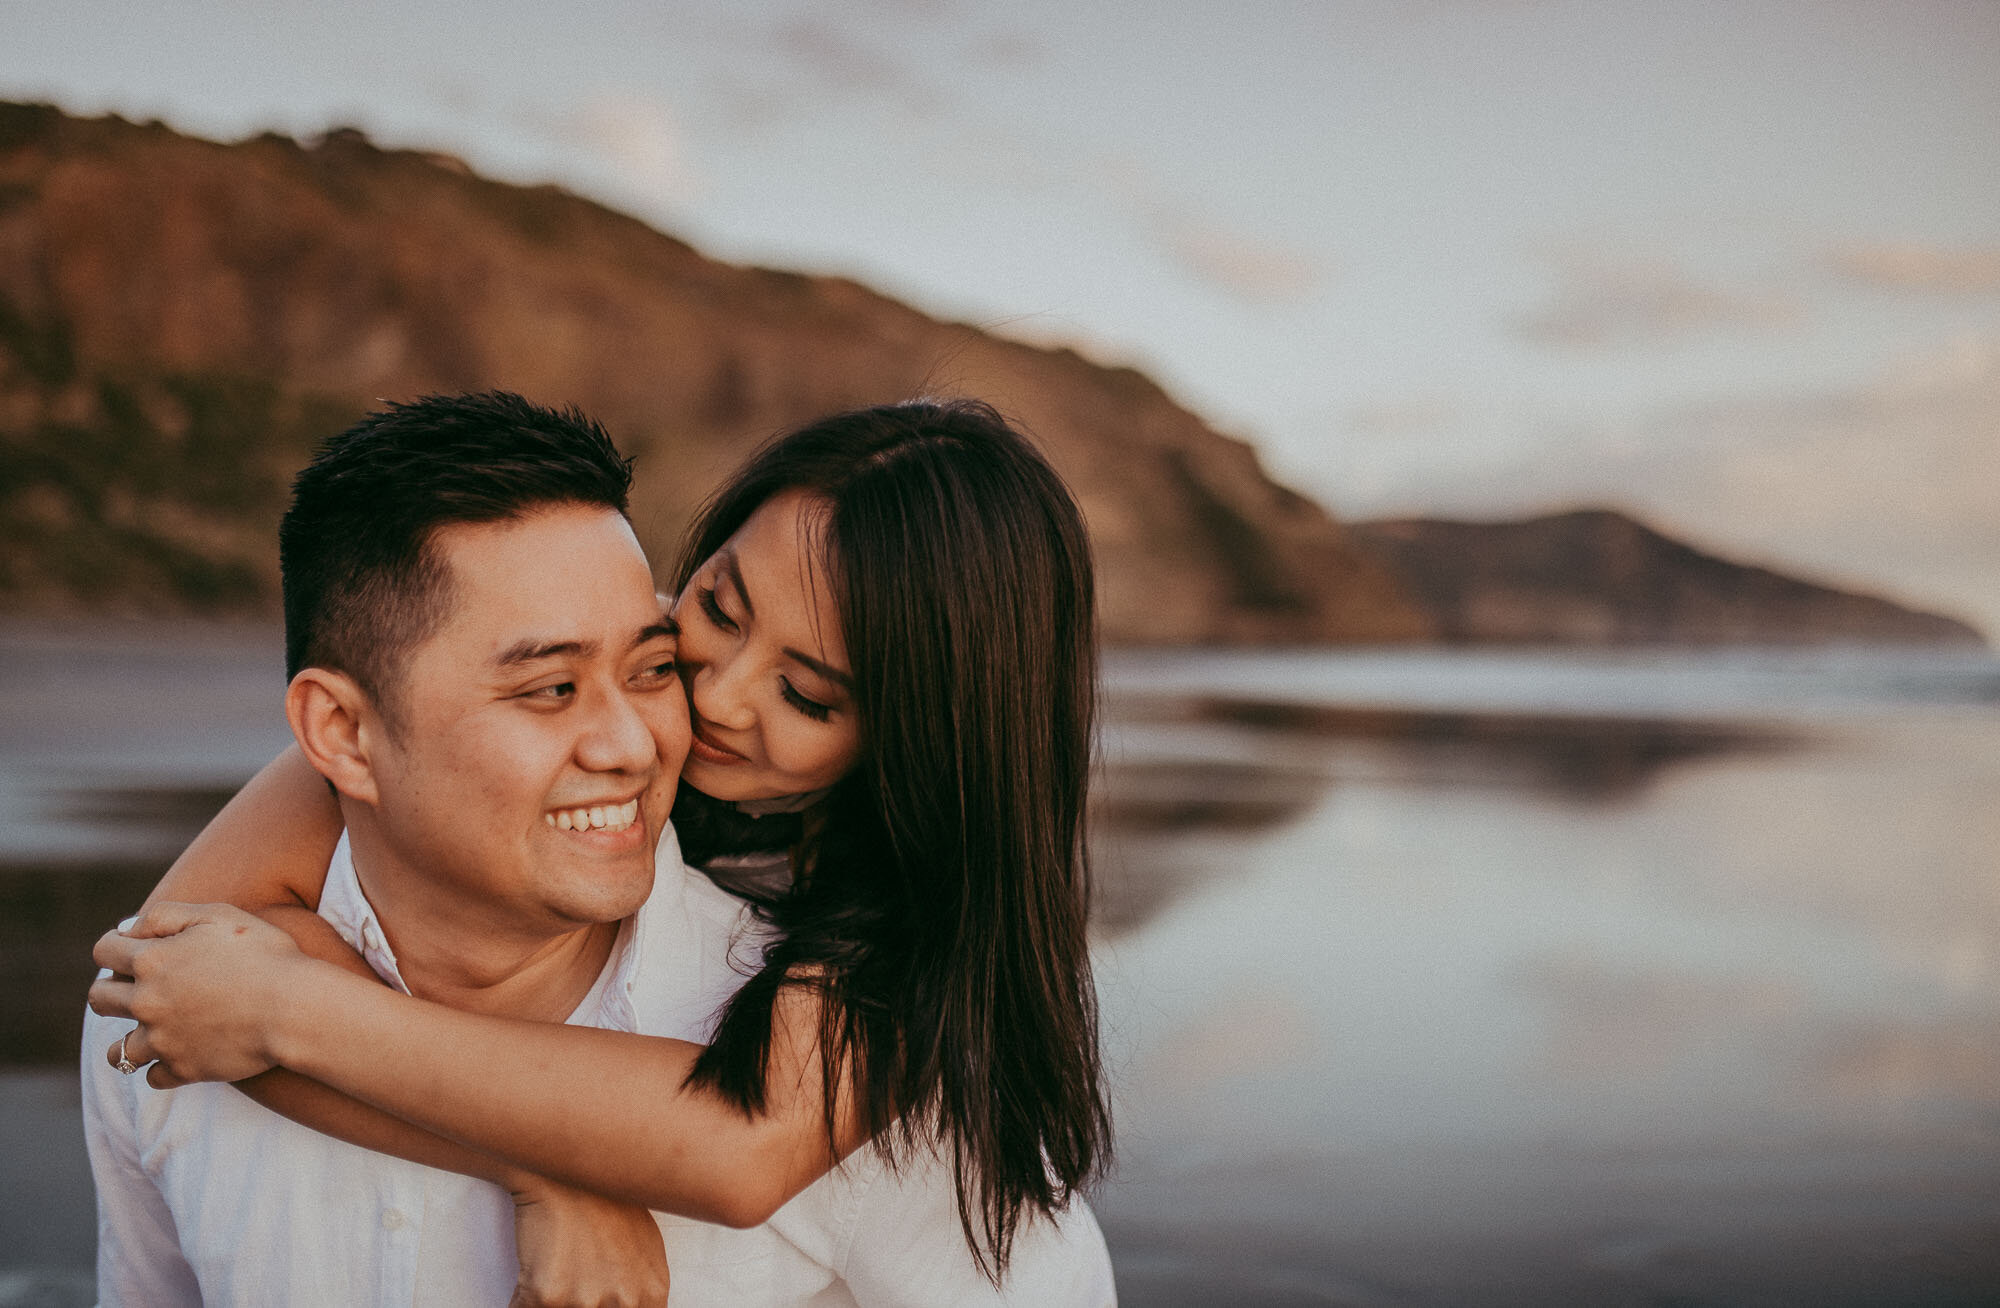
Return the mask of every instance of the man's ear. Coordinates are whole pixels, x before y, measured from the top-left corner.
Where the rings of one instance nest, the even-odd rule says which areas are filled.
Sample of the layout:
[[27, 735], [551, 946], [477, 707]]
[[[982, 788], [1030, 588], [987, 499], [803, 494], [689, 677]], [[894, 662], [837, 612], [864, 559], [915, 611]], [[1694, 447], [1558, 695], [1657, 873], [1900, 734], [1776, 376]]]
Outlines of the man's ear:
[[386, 729], [373, 700], [350, 675], [322, 668], [310, 667], [301, 670], [288, 685], [285, 700], [286, 716], [304, 755], [341, 795], [368, 804], [379, 803], [374, 754]]

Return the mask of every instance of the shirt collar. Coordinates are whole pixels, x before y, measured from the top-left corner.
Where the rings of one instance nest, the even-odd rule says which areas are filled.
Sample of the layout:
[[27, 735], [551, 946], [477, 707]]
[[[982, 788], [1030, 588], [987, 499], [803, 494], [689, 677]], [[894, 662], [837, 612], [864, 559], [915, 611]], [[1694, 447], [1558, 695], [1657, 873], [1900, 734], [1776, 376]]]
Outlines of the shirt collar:
[[[602, 977], [594, 1012], [579, 1012], [572, 1020], [610, 1029], [637, 1031], [637, 1022], [632, 997], [644, 962], [646, 927], [651, 917], [678, 912], [685, 894], [680, 851], [674, 828], [668, 824], [656, 849], [654, 890], [635, 915], [623, 923]], [[358, 881], [348, 834], [344, 830], [330, 861], [318, 912], [387, 985], [405, 994], [411, 993], [376, 913]]]
[[404, 994], [410, 993], [375, 911], [363, 892], [354, 866], [348, 833], [343, 831], [330, 862], [319, 905], [319, 915], [328, 921], [348, 944], [356, 950], [383, 981]]

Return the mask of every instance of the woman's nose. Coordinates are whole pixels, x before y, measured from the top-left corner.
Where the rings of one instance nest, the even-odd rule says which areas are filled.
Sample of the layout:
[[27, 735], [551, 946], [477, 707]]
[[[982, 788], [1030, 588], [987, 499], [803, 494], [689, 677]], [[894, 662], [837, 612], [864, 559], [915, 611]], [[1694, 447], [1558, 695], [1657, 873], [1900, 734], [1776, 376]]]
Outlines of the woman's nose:
[[701, 719], [727, 729], [738, 730], [748, 729], [754, 718], [749, 691], [750, 672], [745, 660], [732, 657], [707, 662], [695, 670], [690, 687], [690, 702]]

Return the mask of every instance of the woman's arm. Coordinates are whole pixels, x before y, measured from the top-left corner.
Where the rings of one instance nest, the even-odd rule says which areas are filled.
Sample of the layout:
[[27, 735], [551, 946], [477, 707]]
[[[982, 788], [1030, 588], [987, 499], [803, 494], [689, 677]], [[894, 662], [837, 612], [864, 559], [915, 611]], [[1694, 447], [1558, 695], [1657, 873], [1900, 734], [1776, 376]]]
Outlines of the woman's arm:
[[142, 1022], [129, 1051], [136, 1062], [158, 1057], [153, 1083], [244, 1078], [277, 1063], [444, 1137], [561, 1182], [647, 1207], [736, 1226], [756, 1225], [867, 1138], [853, 1099], [842, 1086], [835, 1106], [833, 1147], [827, 1141], [818, 1045], [819, 1000], [807, 990], [788, 990], [775, 1010], [764, 1112], [754, 1115], [685, 1082], [701, 1047], [690, 1042], [468, 1014], [412, 998], [300, 954], [285, 936], [250, 916], [219, 906], [162, 905], [136, 928], [161, 939], [108, 935], [98, 945], [98, 963], [137, 980], [102, 980], [92, 989], [92, 1007]]
[[146, 900], [146, 907], [165, 901], [227, 903], [255, 912], [274, 905], [294, 905], [316, 909], [329, 862], [344, 824], [330, 788], [295, 744], [276, 757], [234, 796], [179, 857]]
[[[236, 905], [283, 929], [305, 953], [379, 985], [371, 968], [314, 909], [323, 887], [326, 869], [343, 827], [340, 812], [328, 787], [295, 745], [275, 758], [235, 795], [177, 860], [147, 900], [147, 905], [195, 896]], [[443, 1139], [287, 1070], [279, 1069], [238, 1082], [238, 1088], [261, 1105], [319, 1131], [369, 1149], [500, 1184], [514, 1191], [524, 1188], [533, 1178], [492, 1156]]]
[[286, 1069], [276, 1068], [236, 1084], [258, 1102], [287, 1117], [364, 1148], [489, 1181], [508, 1191], [513, 1203], [520, 1279], [513, 1304], [666, 1304], [669, 1272], [659, 1228], [645, 1207], [612, 1200], [536, 1176], [501, 1159], [428, 1132]]
[[[314, 1129], [365, 1148], [492, 1182], [513, 1191], [532, 1179], [503, 1160], [434, 1135], [288, 1069], [279, 1067], [235, 1082], [237, 1088], [263, 1106]], [[256, 915], [286, 932], [303, 952], [377, 986], [381, 984], [367, 964], [318, 915], [300, 906], [275, 906]]]
[[[522, 1270], [515, 1303], [665, 1303], [669, 1275], [658, 1228], [647, 1210], [561, 1185], [486, 1153], [436, 1135], [284, 1068], [278, 1068], [236, 1083], [254, 1101], [310, 1128], [368, 1149], [488, 1181], [508, 1190], [515, 1206], [516, 1248]], [[295, 745], [277, 756], [230, 801], [178, 859], [148, 898], [146, 904], [191, 898], [235, 903], [286, 931], [304, 952], [375, 984], [380, 984], [368, 964], [315, 912], [330, 860], [343, 826], [332, 792]]]

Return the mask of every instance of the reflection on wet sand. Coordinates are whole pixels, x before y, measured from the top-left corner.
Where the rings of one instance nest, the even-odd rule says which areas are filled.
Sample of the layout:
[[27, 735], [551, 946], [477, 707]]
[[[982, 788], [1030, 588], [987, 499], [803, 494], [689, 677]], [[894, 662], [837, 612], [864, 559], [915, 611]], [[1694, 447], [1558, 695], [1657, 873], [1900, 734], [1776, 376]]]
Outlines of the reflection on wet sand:
[[1803, 1157], [1740, 1142], [1713, 1150], [1657, 1154], [1551, 1148], [1349, 1155], [1330, 1168], [1309, 1156], [1255, 1158], [1146, 1178], [1143, 1201], [1111, 1201], [1105, 1227], [1117, 1254], [1121, 1301], [1161, 1308], [1348, 1306], [1352, 1308], [1581, 1305], [1812, 1305], [1816, 1308], [1991, 1304], [2000, 1278], [2000, 1246], [1990, 1214], [2000, 1194], [1989, 1156], [1945, 1147], [1924, 1150], [1836, 1147]]
[[1620, 802], [1638, 797], [1665, 772], [1683, 765], [1744, 753], [1782, 751], [1806, 743], [1798, 729], [1731, 721], [1514, 712], [1481, 712], [1319, 705], [1241, 699], [1203, 698], [1126, 703], [1132, 721], [1211, 723], [1240, 727], [1274, 741], [1373, 742], [1395, 745], [1424, 781], [1517, 786], [1537, 789], [1553, 797], [1584, 803]]
[[[2000, 1299], [2000, 700], [2000, 662], [1786, 655], [1628, 660], [1300, 652], [1129, 658], [1113, 664], [1095, 821], [1097, 973], [1120, 1129], [1120, 1171], [1095, 1199], [1126, 1300], [1134, 1304], [1991, 1303]], [[115, 645], [103, 667], [65, 648], [40, 659], [47, 691], [0, 699], [0, 1058], [70, 1064], [90, 938], [135, 904], [182, 841], [283, 739], [265, 658], [188, 658], [170, 668]], [[83, 1168], [13, 1146], [77, 1136], [71, 1076], [56, 1068], [0, 1076], [0, 1302], [87, 1302], [90, 1216]], [[53, 691], [88, 686], [83, 716]], [[68, 1191], [39, 1183], [67, 1166]]]
[[29, 1066], [68, 1063], [75, 1058], [85, 993], [94, 974], [89, 950], [100, 934], [136, 909], [163, 869], [163, 862], [106, 862], [83, 864], [0, 864], [0, 995], [0, 1066]]
[[[1352, 709], [1207, 697], [1127, 700], [1113, 704], [1116, 727], [1224, 728], [1241, 736], [1247, 758], [1133, 756], [1107, 765], [1096, 801], [1097, 931], [1111, 937], [1137, 928], [1206, 879], [1230, 875], [1228, 860], [1198, 843], [1203, 835], [1241, 838], [1284, 828], [1307, 815], [1351, 771], [1388, 769], [1415, 783], [1528, 788], [1568, 802], [1598, 804], [1630, 801], [1670, 770], [1739, 753], [1789, 748], [1798, 738], [1773, 729], [1698, 722]], [[66, 1059], [90, 941], [140, 902], [171, 858], [228, 799], [231, 787], [124, 786], [58, 792], [47, 799], [50, 817], [120, 835], [120, 849], [139, 844], [157, 857], [74, 865], [0, 864], [0, 981], [13, 996], [0, 1016], [0, 1063], [19, 1065]], [[1368, 759], [1353, 756], [1354, 746], [1373, 747]]]
[[58, 792], [47, 801], [52, 816], [66, 822], [121, 832], [170, 854], [185, 846], [235, 793], [236, 787], [210, 785], [188, 786], [127, 786]]
[[1799, 1024], [1810, 1001], [1804, 985], [1795, 979], [1756, 974], [1723, 974], [1686, 968], [1646, 970], [1574, 951], [1523, 960], [1504, 978], [1544, 1010], [1549, 1018], [1541, 1056], [1546, 1076], [1603, 1083], [1656, 1081], [1746, 1030], [1769, 1053], [1788, 1027]]
[[0, 859], [0, 996], [0, 1067], [70, 1062], [73, 1057], [83, 998], [91, 978], [90, 947], [100, 934], [137, 908], [173, 857], [233, 795], [233, 787], [201, 786], [110, 786], [96, 790], [59, 790], [44, 796], [46, 818], [105, 833], [112, 848], [141, 851], [137, 856], [84, 859]]
[[1897, 1107], [1913, 1104], [1959, 1112], [1971, 1123], [1989, 1129], [2000, 1128], [2000, 1016], [1981, 1014], [1940, 1017], [1918, 1025], [1906, 1021], [1857, 1024], [1834, 1031], [1823, 1044], [1819, 1069], [1831, 1091], [1856, 1100]]
[[[1097, 930], [1111, 936], [1139, 927], [1205, 878], [1230, 875], [1229, 860], [1184, 844], [1205, 834], [1245, 837], [1281, 829], [1302, 819], [1345, 779], [1389, 777], [1411, 786], [1522, 789], [1562, 803], [1597, 806], [1636, 803], [1669, 773], [1742, 755], [1776, 753], [1806, 746], [1810, 737], [1796, 728], [1728, 721], [1347, 707], [1225, 697], [1125, 696], [1110, 702], [1107, 730], [1135, 742], [1105, 767], [1093, 813], [1099, 874]], [[1218, 757], [1212, 732], [1226, 732], [1234, 756]]]
[[1119, 1186], [1100, 1203], [1128, 1298], [1154, 1304], [1991, 1303], [2000, 1291], [2000, 902], [1999, 716], [1959, 704], [1818, 703], [1770, 713], [1727, 701], [1693, 676], [1655, 712], [1561, 714], [1553, 708], [1363, 708], [1272, 702], [1280, 693], [1127, 697], [1112, 724], [1113, 762], [1181, 765], [1150, 772], [1204, 794], [1201, 759], [1228, 761], [1227, 796], [1261, 768], [1313, 801], [1238, 834], [1106, 825], [1109, 850], [1162, 852], [1177, 875], [1121, 909], [1134, 919], [1101, 954], [1127, 1140]]
[[1208, 830], [1250, 833], [1277, 828], [1301, 817], [1320, 799], [1332, 781], [1331, 776], [1321, 771], [1230, 762], [1197, 763], [1166, 760], [1145, 760], [1108, 768], [1093, 811], [1094, 821], [1120, 832], [1172, 833]]

